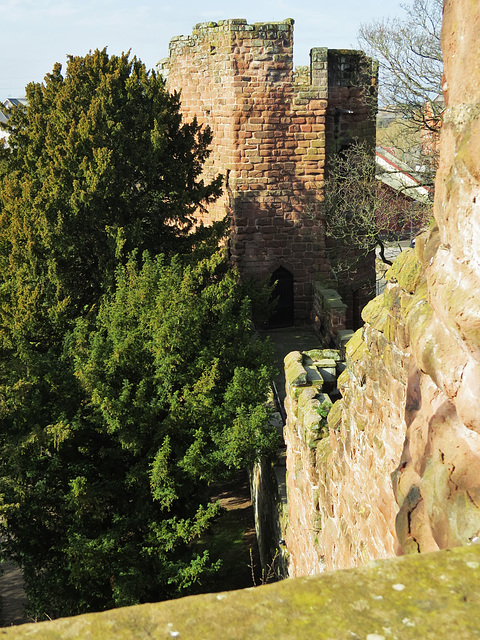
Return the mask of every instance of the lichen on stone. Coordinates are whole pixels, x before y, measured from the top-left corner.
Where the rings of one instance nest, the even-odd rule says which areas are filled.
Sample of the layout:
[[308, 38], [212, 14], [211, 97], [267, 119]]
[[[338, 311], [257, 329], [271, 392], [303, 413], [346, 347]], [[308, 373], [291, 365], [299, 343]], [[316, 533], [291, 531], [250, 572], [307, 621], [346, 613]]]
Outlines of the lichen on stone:
[[379, 331], [383, 331], [384, 326], [388, 313], [387, 309], [385, 307], [384, 298], [383, 294], [373, 299], [366, 305], [362, 311], [362, 318], [364, 322], [369, 324]]
[[349, 341], [346, 346], [347, 363], [354, 361], [362, 357], [363, 354], [366, 349], [366, 345], [363, 339], [363, 331], [361, 328], [356, 331], [354, 335]]
[[329, 429], [336, 431], [340, 430], [340, 426], [342, 418], [343, 400], [341, 399], [335, 402], [332, 406], [328, 414], [327, 420]]
[[469, 640], [478, 636], [478, 612], [480, 604], [480, 546], [473, 545], [458, 549], [373, 562], [357, 569], [324, 573], [314, 576], [283, 581], [265, 586], [221, 594], [209, 594], [152, 604], [148, 604], [48, 622], [3, 628], [1, 632], [4, 638], [47, 640], [103, 640], [139, 640], [143, 638], [171, 638], [170, 631], [178, 632], [178, 639], [201, 640], [208, 638], [261, 638], [265, 640], [322, 640], [358, 638], [376, 640], [381, 636], [388, 640], [437, 640], [442, 637]]
[[304, 386], [307, 382], [307, 373], [302, 363], [302, 356], [300, 352], [293, 352], [285, 357], [285, 374], [288, 385], [293, 386]]

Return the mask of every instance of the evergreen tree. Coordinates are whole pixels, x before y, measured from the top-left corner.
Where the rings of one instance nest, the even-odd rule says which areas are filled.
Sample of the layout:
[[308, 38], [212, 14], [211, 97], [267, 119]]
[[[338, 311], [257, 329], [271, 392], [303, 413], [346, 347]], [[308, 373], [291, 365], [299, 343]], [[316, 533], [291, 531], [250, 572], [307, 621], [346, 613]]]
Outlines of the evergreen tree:
[[182, 123], [178, 96], [166, 94], [162, 81], [136, 60], [96, 51], [84, 57], [70, 57], [64, 78], [58, 65], [43, 83], [27, 86], [28, 107], [14, 111], [9, 122], [9, 147], [2, 150], [0, 168], [0, 479], [3, 555], [13, 557], [24, 570], [30, 613], [36, 617], [65, 615], [173, 597], [216, 567], [215, 559], [195, 552], [193, 541], [204, 533], [218, 509], [205, 498], [207, 483], [270, 452], [276, 441], [263, 403], [271, 374], [267, 347], [251, 335], [251, 304], [244, 287], [216, 247], [221, 228], [194, 229], [194, 210], [219, 195], [221, 178], [207, 184], [200, 178], [211, 135], [196, 123]]
[[[3, 243], [1, 271], [13, 270], [19, 274], [18, 286], [25, 287], [37, 301], [73, 306], [72, 314], [96, 301], [100, 293], [113, 286], [115, 267], [121, 255], [126, 256], [134, 249], [168, 253], [189, 251], [197, 238], [192, 232], [195, 209], [220, 195], [221, 177], [207, 185], [199, 178], [211, 138], [211, 132], [194, 122], [186, 124], [181, 120], [179, 95], [166, 93], [162, 78], [146, 70], [142, 63], [125, 55], [117, 57], [98, 50], [84, 57], [70, 57], [65, 78], [58, 63], [42, 84], [27, 85], [28, 108], [13, 109], [8, 124], [9, 148], [3, 150], [2, 176], [0, 232]], [[38, 289], [37, 270], [41, 270], [40, 278], [49, 282]]]

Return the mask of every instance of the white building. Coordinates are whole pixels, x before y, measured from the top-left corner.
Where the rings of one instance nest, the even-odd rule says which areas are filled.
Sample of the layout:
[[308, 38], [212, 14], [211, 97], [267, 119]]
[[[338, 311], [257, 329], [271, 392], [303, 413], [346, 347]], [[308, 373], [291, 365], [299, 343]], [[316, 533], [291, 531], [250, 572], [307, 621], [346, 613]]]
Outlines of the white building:
[[0, 140], [4, 140], [7, 141], [9, 136], [8, 132], [4, 131], [1, 125], [6, 123], [9, 117], [8, 114], [8, 110], [17, 107], [22, 104], [27, 104], [27, 100], [24, 98], [9, 98], [2, 102], [1, 104], [4, 110], [0, 110]]

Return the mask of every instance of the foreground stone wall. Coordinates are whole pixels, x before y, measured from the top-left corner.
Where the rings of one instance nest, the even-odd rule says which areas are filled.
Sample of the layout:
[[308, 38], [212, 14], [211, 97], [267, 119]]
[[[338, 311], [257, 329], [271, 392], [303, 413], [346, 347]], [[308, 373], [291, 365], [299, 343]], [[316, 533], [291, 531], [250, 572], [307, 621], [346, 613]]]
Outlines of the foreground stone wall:
[[330, 411], [328, 433], [310, 451], [298, 436], [297, 421], [294, 411], [287, 422], [288, 472], [292, 479], [290, 491], [288, 550], [291, 557], [291, 575], [300, 575], [324, 569], [351, 567], [372, 559], [403, 553], [428, 551], [467, 544], [480, 538], [480, 100], [480, 41], [480, 6], [465, 0], [446, 0], [442, 41], [446, 59], [444, 81], [446, 108], [441, 141], [441, 159], [436, 181], [435, 220], [426, 234], [418, 238], [415, 249], [403, 253], [388, 272], [385, 292], [367, 305], [362, 314], [365, 324], [347, 345], [347, 368], [338, 381], [343, 398]]
[[[318, 277], [328, 281], [329, 269], [325, 253], [325, 231], [322, 209], [325, 161], [329, 154], [349, 143], [354, 137], [369, 140], [374, 144], [375, 126], [377, 66], [360, 51], [340, 51], [317, 48], [311, 51], [311, 66], [293, 75], [293, 20], [288, 19], [282, 22], [249, 24], [243, 19], [197, 24], [191, 36], [181, 36], [171, 40], [169, 57], [159, 63], [158, 69], [167, 79], [167, 89], [181, 91], [182, 111], [187, 121], [194, 117], [211, 128], [213, 134], [212, 153], [206, 164], [206, 178], [222, 173], [225, 177], [224, 197], [200, 215], [205, 223], [221, 218], [228, 212], [231, 216], [232, 232], [230, 246], [232, 260], [242, 274], [267, 277], [281, 267], [293, 276], [294, 319], [297, 324], [311, 320], [313, 295], [312, 284]], [[371, 263], [366, 279], [375, 280]], [[362, 287], [366, 273], [362, 273]]]
[[1, 629], [0, 634], [5, 638], [45, 640], [139, 640], [144, 638], [203, 640], [218, 638], [237, 640], [246, 638], [264, 640], [349, 640], [356, 638], [371, 640], [435, 640], [442, 638], [469, 640], [478, 637], [479, 626], [478, 621], [480, 569], [480, 545], [450, 551], [406, 557], [372, 564], [355, 570], [329, 573], [309, 578], [283, 581], [275, 584], [240, 591], [196, 596], [155, 604], [148, 604], [36, 624]]

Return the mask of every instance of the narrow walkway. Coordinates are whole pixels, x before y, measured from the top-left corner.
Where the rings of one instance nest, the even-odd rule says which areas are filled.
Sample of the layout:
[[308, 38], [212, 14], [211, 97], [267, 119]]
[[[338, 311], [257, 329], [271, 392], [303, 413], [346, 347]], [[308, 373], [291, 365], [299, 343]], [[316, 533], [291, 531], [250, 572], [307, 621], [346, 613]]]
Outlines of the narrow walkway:
[[3, 627], [32, 622], [32, 618], [26, 618], [24, 614], [24, 608], [26, 604], [26, 599], [23, 587], [23, 579], [21, 571], [10, 561], [6, 561], [2, 566], [3, 573], [0, 577], [0, 626]]
[[261, 337], [265, 340], [268, 336], [274, 345], [277, 373], [274, 382], [278, 396], [275, 401], [281, 405], [280, 409], [281, 417], [278, 413], [278, 418], [275, 422], [276, 428], [282, 439], [282, 444], [279, 448], [273, 468], [277, 484], [278, 496], [281, 504], [287, 505], [286, 476], [286, 447], [284, 443], [283, 429], [285, 422], [285, 413], [284, 404], [286, 395], [284, 365], [284, 359], [291, 351], [305, 351], [317, 348], [322, 348], [319, 339], [312, 329], [307, 327], [291, 327], [261, 332]]
[[274, 381], [278, 392], [279, 397], [282, 403], [284, 402], [286, 393], [285, 388], [284, 359], [289, 352], [296, 351], [304, 351], [319, 348], [323, 348], [317, 336], [311, 328], [305, 327], [291, 327], [287, 328], [279, 329], [260, 332], [263, 338], [269, 337], [274, 345], [276, 362], [278, 371]]

